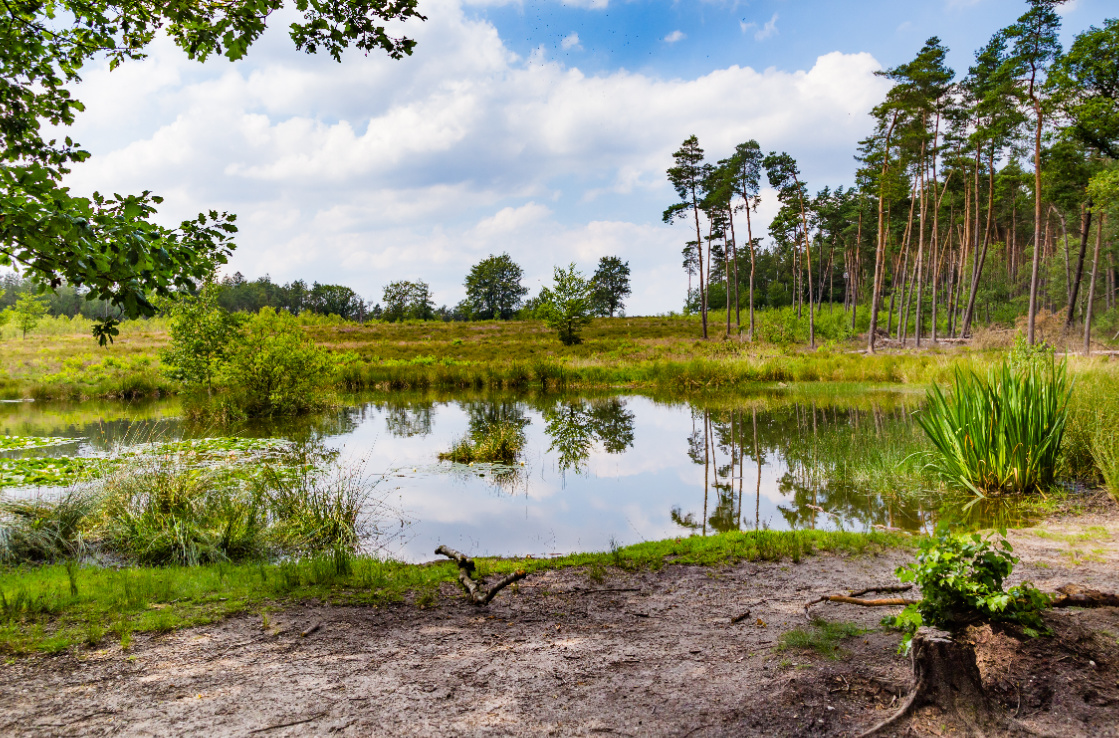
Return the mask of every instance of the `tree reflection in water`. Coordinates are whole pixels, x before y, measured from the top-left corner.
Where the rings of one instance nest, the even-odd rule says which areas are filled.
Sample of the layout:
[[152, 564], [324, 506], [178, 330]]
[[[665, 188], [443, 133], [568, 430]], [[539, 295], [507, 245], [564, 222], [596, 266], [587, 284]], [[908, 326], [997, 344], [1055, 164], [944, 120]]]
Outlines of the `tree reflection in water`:
[[561, 471], [571, 470], [580, 473], [595, 444], [600, 442], [607, 453], [622, 453], [634, 444], [634, 414], [626, 408], [623, 398], [614, 397], [605, 399], [564, 399], [544, 409], [545, 431], [551, 442], [549, 450], [558, 453], [557, 461]]
[[[706, 534], [708, 529], [719, 532], [761, 527], [760, 500], [762, 467], [779, 461], [785, 467], [776, 487], [787, 501], [777, 507], [787, 526], [796, 529], [824, 527], [921, 529], [928, 518], [920, 503], [920, 460], [914, 454], [923, 448], [923, 438], [903, 403], [888, 408], [872, 403], [865, 408], [818, 407], [816, 403], [796, 403], [767, 407], [764, 399], [742, 402], [743, 407], [722, 408], [692, 407], [692, 432], [687, 439], [687, 452], [693, 463], [704, 466], [704, 493], [702, 517], [674, 508], [670, 515], [678, 526]], [[746, 482], [754, 482], [754, 520], [745, 523], [743, 506]]]

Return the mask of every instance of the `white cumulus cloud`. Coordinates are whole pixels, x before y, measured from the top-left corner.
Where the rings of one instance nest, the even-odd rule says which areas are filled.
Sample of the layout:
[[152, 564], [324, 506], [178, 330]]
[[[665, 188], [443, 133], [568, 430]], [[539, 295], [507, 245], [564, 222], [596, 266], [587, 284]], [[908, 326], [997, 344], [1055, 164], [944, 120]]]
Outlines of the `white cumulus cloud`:
[[303, 279], [346, 284], [376, 300], [383, 285], [398, 278], [425, 278], [439, 303], [454, 304], [463, 296], [462, 279], [471, 264], [491, 253], [507, 251], [524, 267], [532, 291], [550, 280], [552, 266], [575, 261], [587, 272], [607, 253], [630, 261], [633, 277], [630, 314], [678, 310], [686, 282], [679, 260], [687, 229], [660, 223], [661, 212], [675, 197], [663, 174], [681, 140], [695, 133], [712, 160], [724, 157], [740, 142], [756, 137], [765, 149], [786, 150], [797, 158], [811, 188], [848, 182], [854, 144], [871, 129], [867, 111], [882, 98], [888, 83], [872, 74], [881, 66], [868, 54], [827, 53], [809, 69], [789, 71], [732, 66], [692, 78], [666, 78], [624, 70], [589, 74], [535, 53], [528, 60], [511, 52], [492, 25], [469, 15], [459, 0], [429, 0], [424, 10], [430, 21], [407, 29], [420, 42], [414, 55], [401, 61], [349, 53], [341, 64], [296, 53], [282, 32], [268, 32], [245, 62], [193, 64], [168, 42], [157, 43], [149, 59], [116, 69], [91, 69], [76, 93], [88, 106], [71, 133], [95, 155], [75, 169], [68, 182], [77, 192], [152, 190], [167, 197], [160, 214], [169, 224], [211, 207], [239, 213], [238, 248], [229, 266], [252, 278], [267, 273], [275, 280]]

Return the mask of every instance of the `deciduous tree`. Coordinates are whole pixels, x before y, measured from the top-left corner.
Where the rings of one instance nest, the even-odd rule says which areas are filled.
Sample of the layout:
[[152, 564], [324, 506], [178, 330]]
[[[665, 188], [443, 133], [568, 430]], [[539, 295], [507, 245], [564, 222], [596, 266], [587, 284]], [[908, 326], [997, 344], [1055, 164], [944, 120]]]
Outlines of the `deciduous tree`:
[[615, 313], [624, 310], [624, 299], [631, 295], [630, 274], [629, 264], [614, 256], [605, 256], [600, 258], [597, 268], [591, 280], [592, 301], [595, 315], [613, 317]]
[[465, 280], [465, 287], [473, 319], [486, 320], [497, 319], [510, 320], [521, 306], [528, 289], [522, 285], [523, 271], [506, 252], [499, 256], [491, 255], [472, 267]]

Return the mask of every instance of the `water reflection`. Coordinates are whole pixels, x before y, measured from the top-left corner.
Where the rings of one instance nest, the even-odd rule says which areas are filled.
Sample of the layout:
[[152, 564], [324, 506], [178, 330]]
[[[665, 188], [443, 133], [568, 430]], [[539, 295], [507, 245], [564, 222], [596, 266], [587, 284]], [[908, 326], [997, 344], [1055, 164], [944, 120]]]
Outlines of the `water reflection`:
[[[440, 542], [476, 554], [535, 554], [606, 549], [611, 539], [624, 543], [695, 533], [761, 528], [869, 529], [876, 526], [914, 530], [927, 525], [929, 514], [914, 493], [919, 461], [908, 460], [924, 443], [911, 417], [921, 394], [829, 386], [805, 391], [766, 387], [742, 394], [709, 395], [683, 402], [678, 397], [616, 394], [561, 395], [545, 393], [427, 393], [355, 396], [330, 413], [294, 421], [245, 424], [231, 430], [194, 426], [179, 420], [176, 401], [149, 404], [85, 403], [67, 406], [42, 403], [0, 408], [0, 430], [12, 434], [84, 437], [83, 445], [35, 452], [41, 454], [89, 453], [155, 432], [168, 438], [230, 434], [318, 440], [365, 460], [371, 473], [385, 473], [385, 488], [410, 521], [413, 538], [392, 552], [405, 559], [425, 560]], [[481, 434], [499, 423], [518, 427], [525, 448], [516, 464], [466, 466], [437, 461], [437, 455], [466, 435]]]
[[621, 454], [634, 445], [634, 414], [626, 409], [625, 402], [620, 397], [593, 400], [565, 399], [543, 410], [545, 431], [551, 442], [548, 451], [557, 453], [557, 463], [560, 470], [579, 473], [596, 443], [600, 443], [608, 454]]
[[[893, 529], [917, 530], [926, 525], [929, 517], [913, 484], [920, 481], [918, 453], [925, 443], [912, 417], [913, 405], [901, 402], [853, 408], [795, 402], [761, 408], [755, 402], [749, 407], [691, 407], [691, 432], [686, 439], [687, 454], [692, 463], [703, 467], [702, 512], [685, 512], [676, 506], [669, 515], [679, 527], [702, 534], [761, 527], [763, 469], [775, 473], [776, 487], [784, 501], [776, 507], [786, 528]], [[744, 509], [747, 482], [753, 482], [753, 511]]]

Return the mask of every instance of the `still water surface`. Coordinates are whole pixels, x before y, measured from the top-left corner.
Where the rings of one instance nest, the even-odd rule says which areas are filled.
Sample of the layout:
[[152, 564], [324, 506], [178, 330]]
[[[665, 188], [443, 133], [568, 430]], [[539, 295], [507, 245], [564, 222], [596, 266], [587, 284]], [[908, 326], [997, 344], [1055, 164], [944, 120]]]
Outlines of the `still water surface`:
[[[555, 555], [690, 534], [759, 527], [865, 530], [878, 526], [914, 530], [928, 526], [928, 515], [917, 502], [881, 491], [881, 484], [859, 483], [858, 466], [873, 459], [881, 468], [884, 448], [901, 455], [919, 440], [911, 415], [918, 409], [922, 393], [835, 386], [826, 389], [760, 388], [753, 392], [685, 400], [639, 395], [480, 394], [363, 396], [348, 398], [343, 409], [293, 424], [256, 424], [237, 428], [236, 435], [320, 440], [351, 460], [362, 460], [369, 472], [383, 477], [377, 491], [405, 523], [386, 553], [407, 560], [428, 560], [441, 542], [476, 555]], [[188, 426], [176, 417], [178, 405], [173, 401], [138, 404], [100, 402], [65, 405], [42, 403], [0, 403], [0, 434], [65, 436], [80, 439], [74, 445], [21, 453], [40, 456], [89, 455], [132, 442], [230, 434]], [[454, 464], [436, 459], [457, 439], [496, 422], [514, 422], [523, 428], [525, 444], [520, 463], [510, 467]]]

